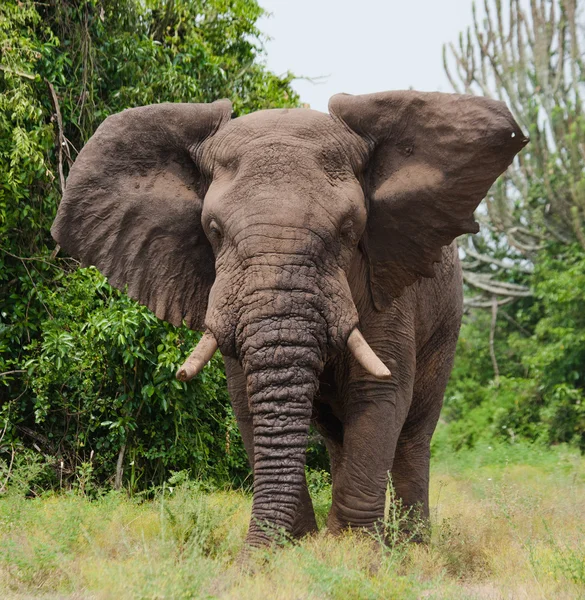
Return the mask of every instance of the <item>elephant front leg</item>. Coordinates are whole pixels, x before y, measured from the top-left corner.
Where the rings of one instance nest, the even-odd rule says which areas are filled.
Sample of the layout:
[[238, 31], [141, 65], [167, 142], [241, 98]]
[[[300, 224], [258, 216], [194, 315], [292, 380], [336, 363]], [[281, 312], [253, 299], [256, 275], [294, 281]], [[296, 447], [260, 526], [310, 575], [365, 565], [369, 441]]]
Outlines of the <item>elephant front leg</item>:
[[333, 479], [333, 494], [332, 505], [328, 520], [328, 528], [333, 534], [349, 527], [382, 533], [388, 476], [392, 468], [396, 446], [400, 431], [406, 417], [412, 395], [412, 384], [401, 387], [389, 382], [360, 381], [352, 390], [347, 405], [346, 418], [344, 424], [343, 451]]
[[460, 316], [456, 315], [453, 319], [437, 330], [417, 357], [417, 370], [411, 406], [398, 440], [392, 471], [392, 478], [396, 494], [403, 506], [419, 523], [412, 528], [417, 530], [421, 517], [424, 521], [429, 519], [429, 483], [430, 445], [432, 436], [438, 421], [448, 380], [452, 369], [458, 335], [458, 327]]

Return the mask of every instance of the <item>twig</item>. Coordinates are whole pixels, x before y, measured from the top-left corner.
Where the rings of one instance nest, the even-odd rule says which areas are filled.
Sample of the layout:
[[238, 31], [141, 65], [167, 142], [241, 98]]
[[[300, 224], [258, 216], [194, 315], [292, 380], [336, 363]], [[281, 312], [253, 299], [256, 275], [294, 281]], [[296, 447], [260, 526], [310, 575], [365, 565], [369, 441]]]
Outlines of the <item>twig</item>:
[[5, 422], [5, 423], [4, 427], [0, 436], [0, 443], [1, 443], [4, 437], [8, 427], [8, 422], [9, 424], [8, 417]]
[[4, 493], [5, 492], [10, 478], [13, 465], [15, 456], [15, 452], [14, 447], [15, 446], [11, 445], [11, 458], [10, 463], [5, 481], [1, 488], [0, 489], [0, 493]]
[[[58, 144], [59, 148], [58, 153], [58, 167], [60, 183], [62, 195], [65, 193], [66, 182], [63, 169], [63, 154], [64, 150], [70, 168], [73, 162], [71, 158], [66, 139], [64, 135], [62, 117], [58, 100], [55, 90], [51, 82], [45, 78], [45, 81], [49, 89], [57, 120], [58, 130]], [[58, 243], [51, 254], [51, 258], [54, 259], [60, 250], [60, 246]]]
[[[499, 314], [502, 316], [507, 320], [513, 325], [519, 329], [522, 333], [529, 337], [533, 334], [519, 323], [512, 317], [504, 311], [503, 311]], [[501, 302], [498, 306], [502, 306]]]
[[24, 267], [35, 290], [40, 301], [44, 307], [48, 314], [52, 321], [54, 318], [52, 314], [44, 302], [35, 282], [24, 260], [22, 260], [22, 264]]
[[495, 352], [494, 344], [495, 332], [498, 310], [498, 303], [495, 294], [492, 298], [492, 315], [489, 339], [489, 345], [490, 355], [494, 371], [495, 379], [496, 386], [499, 385], [499, 369]]
[[13, 69], [4, 65], [0, 65], [0, 70], [31, 80], [36, 80], [36, 76], [20, 71], [16, 69]]
[[[63, 126], [60, 108], [55, 90], [51, 82], [45, 78], [45, 81], [49, 89], [56, 117], [58, 129], [58, 145], [59, 149], [58, 154], [58, 166], [60, 182], [62, 194], [65, 192], [65, 180], [63, 168], [63, 150], [66, 149], [67, 154], [69, 154], [63, 131]], [[68, 156], [69, 162], [69, 166], [71, 166], [70, 156]]]
[[14, 254], [8, 251], [1, 247], [0, 246], [0, 251], [12, 257], [21, 261], [36, 261], [41, 262], [54, 267], [57, 266], [55, 263], [52, 263], [40, 257], [22, 257]]
[[22, 369], [18, 369], [16, 370], [12, 370], [0, 373], [0, 377], [5, 376], [12, 374], [19, 373], [23, 373], [27, 371]]
[[32, 277], [30, 272], [26, 264], [25, 258], [17, 256], [5, 250], [0, 248], [4, 252], [17, 259], [21, 261], [27, 273], [36, 292], [39, 299], [43, 305], [51, 319], [53, 319], [53, 316], [44, 302], [41, 296], [34, 280]]

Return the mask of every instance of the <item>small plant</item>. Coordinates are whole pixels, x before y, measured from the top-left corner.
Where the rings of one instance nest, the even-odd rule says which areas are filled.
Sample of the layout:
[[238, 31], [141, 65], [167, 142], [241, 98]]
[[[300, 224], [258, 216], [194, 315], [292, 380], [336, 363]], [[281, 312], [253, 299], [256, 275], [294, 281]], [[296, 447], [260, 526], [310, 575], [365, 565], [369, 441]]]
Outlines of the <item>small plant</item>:
[[2, 495], [31, 496], [41, 495], [46, 488], [54, 486], [56, 482], [55, 462], [53, 458], [42, 453], [18, 445], [0, 449], [0, 499]]
[[161, 494], [161, 506], [164, 513], [161, 517], [168, 523], [169, 527], [164, 529], [172, 535], [174, 541], [177, 545], [178, 552], [183, 553], [189, 548], [194, 549], [206, 556], [212, 554], [214, 549], [214, 516], [208, 502], [208, 496], [194, 485], [185, 483], [172, 490], [172, 502], [168, 491], [165, 499], [165, 488]]
[[93, 459], [94, 452], [91, 450], [89, 461], [82, 462], [76, 469], [76, 484], [75, 486], [81, 496], [92, 496], [96, 491], [94, 476]]
[[569, 546], [568, 544], [559, 542], [547, 522], [543, 520], [543, 524], [547, 533], [547, 543], [553, 551], [551, 563], [555, 577], [562, 581], [566, 579], [585, 589], [585, 530], [581, 530], [576, 542], [575, 547]]
[[331, 489], [331, 476], [329, 472], [317, 469], [313, 469], [306, 467], [306, 476], [308, 489], [312, 499], [316, 519], [318, 527], [323, 528], [326, 524], [328, 515], [331, 505], [332, 496]]
[[455, 517], [442, 520], [436, 528], [437, 535], [434, 547], [441, 559], [446, 571], [450, 576], [471, 579], [479, 579], [484, 578], [491, 572], [484, 542], [476, 531], [466, 526], [460, 517]]
[[422, 542], [428, 538], [428, 523], [421, 515], [417, 507], [405, 507], [402, 500], [397, 495], [389, 473], [387, 487], [385, 513], [383, 527], [383, 537], [387, 551], [392, 556], [402, 556], [409, 543], [416, 542]]

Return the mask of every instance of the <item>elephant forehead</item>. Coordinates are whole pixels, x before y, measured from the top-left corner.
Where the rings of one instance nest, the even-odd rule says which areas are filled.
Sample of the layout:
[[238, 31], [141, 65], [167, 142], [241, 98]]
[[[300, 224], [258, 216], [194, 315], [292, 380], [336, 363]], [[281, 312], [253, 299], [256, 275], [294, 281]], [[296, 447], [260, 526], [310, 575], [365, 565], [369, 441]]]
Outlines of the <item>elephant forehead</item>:
[[257, 111], [234, 119], [226, 126], [234, 128], [246, 128], [248, 132], [260, 134], [267, 133], [290, 133], [309, 138], [317, 138], [327, 131], [332, 131], [335, 125], [330, 115], [310, 109], [272, 109]]
[[349, 134], [327, 114], [308, 109], [274, 109], [258, 111], [235, 119], [228, 123], [206, 144], [206, 148], [216, 165], [231, 168], [245, 160], [259, 161], [262, 156], [262, 164], [266, 165], [270, 162], [285, 161], [294, 157], [296, 162], [302, 159], [315, 160], [324, 164], [350, 165], [353, 149]]

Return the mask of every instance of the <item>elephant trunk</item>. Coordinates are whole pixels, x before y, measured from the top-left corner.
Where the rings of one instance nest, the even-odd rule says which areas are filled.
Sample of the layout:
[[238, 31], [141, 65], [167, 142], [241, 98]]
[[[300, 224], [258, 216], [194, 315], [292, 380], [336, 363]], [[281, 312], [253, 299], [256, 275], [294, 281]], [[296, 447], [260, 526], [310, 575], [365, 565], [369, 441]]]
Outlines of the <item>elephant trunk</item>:
[[267, 315], [253, 321], [241, 328], [242, 340], [241, 353], [254, 429], [254, 495], [251, 524], [247, 541], [250, 546], [259, 546], [273, 542], [279, 530], [290, 533], [299, 504], [305, 476], [306, 452], [313, 400], [318, 387], [318, 377], [323, 368], [326, 339], [326, 324], [319, 314], [302, 316], [283, 316], [276, 318]]

